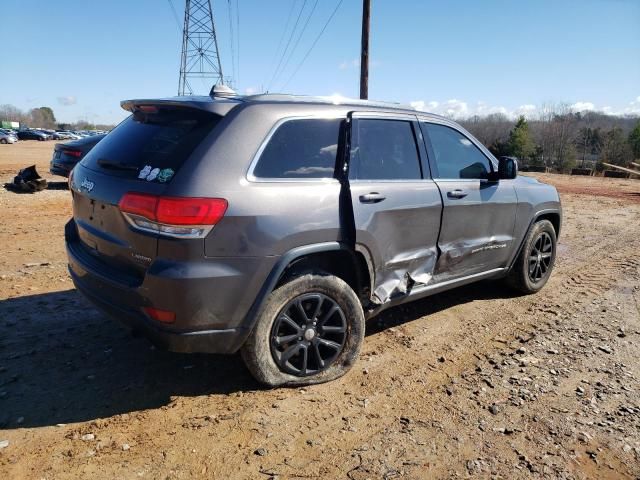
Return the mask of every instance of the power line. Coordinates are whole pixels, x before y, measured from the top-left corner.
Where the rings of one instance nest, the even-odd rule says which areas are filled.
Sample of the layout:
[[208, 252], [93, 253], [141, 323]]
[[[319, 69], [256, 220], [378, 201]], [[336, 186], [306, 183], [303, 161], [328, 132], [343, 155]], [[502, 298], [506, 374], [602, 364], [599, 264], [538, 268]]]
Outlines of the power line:
[[233, 16], [232, 5], [231, 0], [227, 0], [228, 6], [228, 13], [230, 36], [230, 45], [232, 65], [232, 76], [235, 81], [236, 75], [236, 66], [235, 61], [236, 59], [234, 49], [234, 37], [233, 20]]
[[339, 1], [335, 8], [328, 19], [311, 46], [307, 51], [305, 55], [292, 74], [283, 86], [283, 90], [295, 76], [302, 66], [321, 37], [331, 21], [337, 12], [344, 0], [339, 0]]
[[182, 32], [179, 18], [177, 14], [177, 12], [173, 3], [172, 0], [168, 0], [172, 13], [176, 23], [176, 25], [180, 34], [182, 34]]
[[269, 83], [267, 89], [269, 90], [275, 79], [275, 78], [279, 72], [280, 68], [285, 57], [292, 39], [297, 29], [300, 19], [308, 0], [304, 0], [302, 7], [299, 12], [295, 23], [283, 52], [279, 62]]
[[279, 41], [278, 46], [274, 52], [274, 55], [271, 63], [275, 65], [276, 60], [280, 51], [284, 39], [290, 23], [292, 16], [297, 0], [293, 0], [285, 25], [284, 30], [283, 30]]
[[294, 45], [289, 54], [280, 72], [281, 74], [285, 72], [288, 65], [294, 53], [298, 47], [301, 39], [305, 31], [318, 4], [318, 0], [316, 0], [306, 20], [304, 25], [297, 38]]
[[237, 63], [237, 75], [236, 86], [238, 86], [240, 81], [240, 27], [239, 4], [239, 0], [236, 0], [236, 35], [237, 41], [236, 45]]

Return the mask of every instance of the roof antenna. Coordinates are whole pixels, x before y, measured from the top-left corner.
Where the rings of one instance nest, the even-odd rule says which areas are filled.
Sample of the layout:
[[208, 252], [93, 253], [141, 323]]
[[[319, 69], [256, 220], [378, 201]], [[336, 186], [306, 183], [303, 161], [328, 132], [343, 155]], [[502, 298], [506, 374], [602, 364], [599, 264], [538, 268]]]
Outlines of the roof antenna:
[[228, 86], [220, 83], [221, 84], [215, 84], [211, 89], [209, 95], [212, 97], [226, 98], [230, 98], [238, 96], [236, 92]]

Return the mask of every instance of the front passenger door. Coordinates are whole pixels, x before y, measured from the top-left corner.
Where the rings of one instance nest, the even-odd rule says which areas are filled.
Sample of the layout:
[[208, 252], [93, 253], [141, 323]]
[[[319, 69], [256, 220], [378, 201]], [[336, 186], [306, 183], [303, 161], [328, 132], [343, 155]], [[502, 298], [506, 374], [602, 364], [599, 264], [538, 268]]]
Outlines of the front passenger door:
[[444, 207], [438, 245], [441, 253], [436, 267], [436, 281], [442, 281], [505, 267], [513, 247], [517, 199], [512, 180], [488, 181], [489, 173], [495, 168], [489, 159], [467, 135], [452, 126], [424, 121], [420, 125], [425, 135], [430, 163], [435, 181], [440, 190]]

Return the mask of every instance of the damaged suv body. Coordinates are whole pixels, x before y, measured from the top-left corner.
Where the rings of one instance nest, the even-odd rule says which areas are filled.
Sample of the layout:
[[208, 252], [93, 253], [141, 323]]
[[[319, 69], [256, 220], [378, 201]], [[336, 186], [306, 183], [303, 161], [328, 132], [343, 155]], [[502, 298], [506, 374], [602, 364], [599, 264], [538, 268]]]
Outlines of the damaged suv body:
[[65, 231], [70, 273], [78, 289], [103, 310], [173, 351], [231, 353], [239, 350], [253, 376], [267, 385], [306, 384], [331, 380], [345, 373], [356, 360], [364, 336], [365, 320], [392, 306], [479, 280], [506, 277], [511, 285], [528, 294], [544, 286], [553, 267], [561, 221], [560, 201], [555, 188], [519, 175], [513, 159], [497, 160], [463, 128], [448, 119], [391, 104], [281, 95], [260, 95], [248, 97], [194, 97], [124, 101], [121, 106], [133, 114], [99, 143], [75, 168], [70, 179], [74, 214]]

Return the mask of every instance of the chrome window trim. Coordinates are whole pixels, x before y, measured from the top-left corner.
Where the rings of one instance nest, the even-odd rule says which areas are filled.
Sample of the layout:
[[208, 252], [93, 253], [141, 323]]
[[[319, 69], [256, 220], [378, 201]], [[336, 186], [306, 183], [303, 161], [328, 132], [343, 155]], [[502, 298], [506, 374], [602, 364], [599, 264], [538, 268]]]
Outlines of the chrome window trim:
[[282, 178], [258, 177], [254, 176], [254, 170], [257, 165], [260, 158], [274, 134], [282, 125], [290, 121], [305, 120], [346, 120], [346, 115], [328, 114], [330, 115], [315, 114], [303, 116], [291, 116], [280, 118], [269, 131], [259, 147], [250, 164], [246, 174], [247, 181], [254, 183], [322, 183], [340, 183], [335, 177], [303, 178], [290, 177]]
[[435, 183], [432, 178], [422, 178], [420, 179], [349, 179], [349, 184], [355, 184], [384, 183]]

